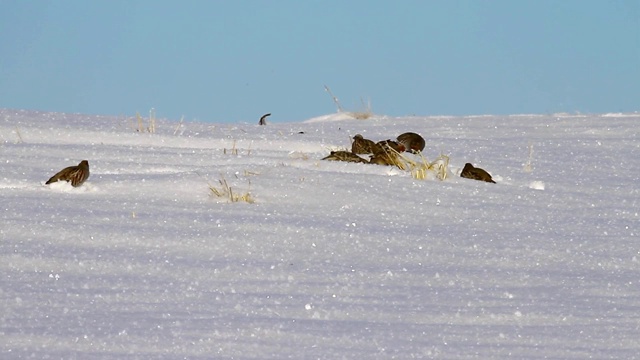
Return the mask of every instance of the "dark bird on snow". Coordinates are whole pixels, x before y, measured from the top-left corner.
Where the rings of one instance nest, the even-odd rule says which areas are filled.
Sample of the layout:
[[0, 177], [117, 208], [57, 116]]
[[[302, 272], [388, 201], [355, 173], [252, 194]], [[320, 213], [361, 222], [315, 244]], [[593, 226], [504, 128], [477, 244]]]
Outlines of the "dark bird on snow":
[[496, 183], [492, 179], [491, 175], [483, 169], [475, 167], [471, 163], [466, 163], [461, 173], [461, 177], [470, 179], [483, 181], [491, 183]]
[[352, 152], [346, 151], [331, 151], [330, 155], [329, 155], [321, 160], [342, 161], [360, 163], [367, 163], [367, 161]]
[[398, 166], [399, 162], [398, 155], [393, 152], [379, 152], [372, 156], [371, 157], [369, 163], [372, 164], [390, 166]]
[[268, 124], [266, 122], [266, 118], [269, 116], [271, 116], [271, 113], [266, 113], [268, 114], [265, 114], [261, 117], [259, 121], [259, 125], [264, 125]]
[[416, 133], [411, 132], [407, 132], [398, 136], [397, 139], [398, 142], [404, 145], [405, 149], [415, 153], [418, 152], [422, 152], [425, 146], [425, 141], [423, 137]]
[[396, 151], [397, 152], [403, 152], [406, 150], [405, 145], [389, 139], [376, 143], [376, 147], [372, 150], [374, 155], [382, 152], [387, 153], [392, 149]]
[[46, 184], [50, 184], [59, 181], [65, 181], [70, 182], [73, 187], [77, 187], [81, 185], [86, 181], [90, 174], [89, 169], [89, 164], [87, 160], [82, 160], [77, 166], [73, 166], [67, 167], [57, 173], [46, 182]]
[[353, 138], [352, 147], [351, 151], [355, 154], [368, 154], [372, 153], [376, 145], [372, 140], [366, 139], [360, 134], [356, 134]]

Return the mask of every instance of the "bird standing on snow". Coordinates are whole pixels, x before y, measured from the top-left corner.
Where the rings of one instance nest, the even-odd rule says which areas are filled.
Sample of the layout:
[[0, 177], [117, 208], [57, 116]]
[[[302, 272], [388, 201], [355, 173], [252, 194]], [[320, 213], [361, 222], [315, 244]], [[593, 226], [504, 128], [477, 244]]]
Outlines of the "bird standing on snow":
[[89, 169], [89, 164], [87, 160], [83, 160], [76, 166], [72, 166], [65, 168], [57, 173], [44, 184], [50, 184], [59, 181], [64, 181], [71, 182], [72, 187], [77, 187], [81, 185], [86, 181], [90, 174]]
[[396, 153], [388, 152], [379, 152], [372, 156], [371, 157], [369, 163], [372, 164], [388, 166], [397, 166], [399, 163], [398, 155]]
[[352, 147], [352, 152], [355, 154], [368, 154], [373, 153], [373, 149], [375, 148], [376, 144], [372, 140], [366, 139], [360, 134], [356, 134], [353, 138]]
[[401, 161], [399, 153], [405, 151], [404, 145], [391, 140], [385, 140], [377, 143], [373, 151], [373, 155], [370, 159], [370, 164], [397, 166], [402, 169], [404, 169]]
[[423, 137], [416, 133], [411, 132], [407, 132], [402, 134], [397, 137], [397, 141], [402, 144], [403, 144], [406, 149], [414, 153], [419, 151], [422, 152], [425, 146], [425, 141]]
[[406, 149], [404, 144], [388, 139], [387, 140], [379, 141], [376, 145], [374, 149], [372, 149], [374, 155], [383, 152], [387, 153], [387, 152], [391, 151], [391, 149], [396, 152], [404, 152]]
[[483, 169], [475, 167], [471, 163], [466, 163], [461, 173], [461, 177], [470, 179], [483, 181], [491, 183], [496, 183], [492, 179], [491, 175]]

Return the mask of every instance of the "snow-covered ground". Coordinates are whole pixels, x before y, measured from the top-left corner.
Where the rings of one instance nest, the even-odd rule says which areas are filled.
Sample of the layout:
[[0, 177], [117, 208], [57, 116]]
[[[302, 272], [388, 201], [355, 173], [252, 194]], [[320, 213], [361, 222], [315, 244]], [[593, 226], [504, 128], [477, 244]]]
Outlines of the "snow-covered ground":
[[[479, 116], [475, 117], [378, 117], [359, 121], [335, 114], [296, 123], [214, 124], [158, 121], [156, 133], [134, 131], [135, 122], [127, 118], [0, 110], [0, 359], [413, 359], [627, 359], [640, 358], [640, 114]], [[393, 138], [406, 131], [418, 132], [428, 140], [424, 153], [429, 160], [448, 154], [450, 178], [419, 180], [398, 168], [319, 160], [333, 150], [346, 148], [356, 132], [376, 141]], [[74, 188], [65, 183], [43, 184], [55, 171], [88, 159], [92, 175], [82, 187]], [[456, 176], [467, 161], [492, 173], [496, 185]], [[254, 202], [232, 202], [213, 196], [209, 185], [221, 190], [225, 180], [237, 196], [249, 194]]]

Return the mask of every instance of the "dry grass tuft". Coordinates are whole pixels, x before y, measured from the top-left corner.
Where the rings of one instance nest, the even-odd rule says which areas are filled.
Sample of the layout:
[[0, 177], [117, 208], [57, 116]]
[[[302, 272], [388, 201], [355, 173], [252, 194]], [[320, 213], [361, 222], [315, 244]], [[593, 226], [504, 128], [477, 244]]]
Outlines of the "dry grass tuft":
[[16, 126], [15, 128], [15, 132], [18, 138], [18, 143], [24, 143], [23, 137], [22, 136], [18, 127]]
[[444, 181], [448, 176], [449, 157], [441, 153], [436, 160], [429, 164], [429, 169], [435, 173], [437, 179]]
[[[223, 153], [226, 155], [239, 155], [239, 150], [236, 145], [237, 145], [237, 141], [234, 139], [231, 149], [223, 148]], [[246, 154], [248, 156], [252, 155], [251, 154], [252, 148], [251, 150], [252, 143], [250, 143], [249, 147]]]
[[384, 154], [384, 158], [386, 162], [390, 165], [395, 166], [404, 171], [410, 168], [410, 164], [411, 160], [409, 159], [401, 153], [392, 148], [388, 146], [384, 146], [382, 147]]
[[156, 115], [155, 110], [153, 107], [150, 111], [149, 116], [149, 125], [147, 129], [149, 133], [155, 133], [156, 131]]
[[347, 114], [354, 118], [355, 119], [361, 120], [365, 120], [371, 118], [373, 115], [370, 111], [368, 112], [348, 112]]
[[233, 143], [232, 148], [229, 150], [226, 149], [228, 148], [224, 148], [223, 151], [224, 154], [238, 155], [238, 150], [236, 147], [236, 140], [234, 140]]
[[156, 131], [156, 120], [155, 109], [152, 108], [149, 113], [148, 126], [145, 128], [144, 124], [144, 120], [142, 116], [141, 116], [139, 112], [136, 112], [136, 115], [137, 127], [133, 127], [137, 132], [142, 133], [142, 132], [155, 133]]
[[411, 159], [405, 155], [398, 153], [398, 158], [403, 161], [406, 167], [402, 170], [409, 169], [413, 178], [420, 180], [424, 180], [428, 178], [430, 173], [438, 180], [443, 181], [448, 177], [449, 156], [442, 154], [434, 161], [430, 163], [421, 152], [417, 152], [421, 160], [418, 161]]
[[243, 174], [245, 177], [252, 176], [256, 176], [261, 174], [258, 172], [254, 172], [246, 170], [245, 171], [244, 169]]
[[215, 197], [222, 198], [226, 198], [228, 202], [234, 203], [239, 202], [254, 203], [255, 201], [250, 193], [250, 186], [251, 184], [249, 180], [249, 190], [245, 192], [234, 192], [233, 188], [230, 186], [224, 177], [218, 180], [219, 185], [218, 186], [208, 183], [208, 185], [210, 192], [210, 196]]
[[360, 119], [362, 120], [371, 118], [374, 115], [371, 109], [371, 105], [370, 100], [365, 103], [361, 97], [361, 102], [363, 107], [362, 110], [356, 111], [345, 111], [338, 99], [331, 91], [328, 86], [324, 85], [325, 91], [331, 96], [334, 103], [336, 104], [338, 113], [344, 113], [350, 116], [355, 119]]
[[365, 120], [370, 118], [374, 115], [371, 109], [371, 104], [369, 99], [366, 103], [361, 98], [362, 110], [351, 112], [347, 112], [347, 115], [348, 114], [355, 119], [361, 120]]
[[[183, 127], [184, 117], [185, 116], [182, 116], [174, 131], [173, 135], [176, 135], [181, 128]], [[184, 130], [183, 131], [184, 133]]]
[[[20, 143], [24, 143], [24, 140], [19, 129], [17, 125], [13, 128], [16, 129], [12, 132], [17, 136], [17, 140], [15, 142], [16, 144]], [[3, 142], [9, 142], [9, 140], [6, 140], [2, 134], [0, 134], [0, 140], [1, 138]]]
[[529, 173], [533, 171], [533, 167], [532, 163], [533, 159], [533, 143], [531, 142], [529, 142], [528, 149], [529, 147], [529, 152], [528, 159], [523, 168], [524, 172], [525, 172]]

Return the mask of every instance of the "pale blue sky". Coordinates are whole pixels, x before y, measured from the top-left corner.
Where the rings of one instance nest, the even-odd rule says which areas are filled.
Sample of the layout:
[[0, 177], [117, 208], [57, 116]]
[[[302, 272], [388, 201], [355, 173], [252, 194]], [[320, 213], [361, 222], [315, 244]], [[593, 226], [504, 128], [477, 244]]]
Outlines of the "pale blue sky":
[[181, 1], [145, 0], [0, 0], [0, 108], [10, 108], [111, 115], [134, 115], [137, 110], [146, 115], [152, 107], [162, 118], [223, 122], [256, 122], [263, 113], [272, 112], [271, 121], [300, 121], [337, 110], [323, 86], [328, 85], [347, 110], [360, 110], [361, 99], [370, 100], [374, 113], [394, 116], [411, 115], [452, 115], [574, 112], [591, 113], [640, 111], [640, 0], [449, 0], [385, 1], [361, 0]]

